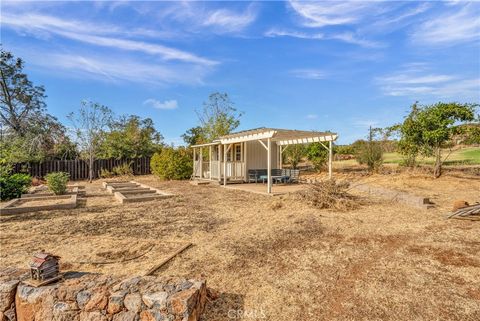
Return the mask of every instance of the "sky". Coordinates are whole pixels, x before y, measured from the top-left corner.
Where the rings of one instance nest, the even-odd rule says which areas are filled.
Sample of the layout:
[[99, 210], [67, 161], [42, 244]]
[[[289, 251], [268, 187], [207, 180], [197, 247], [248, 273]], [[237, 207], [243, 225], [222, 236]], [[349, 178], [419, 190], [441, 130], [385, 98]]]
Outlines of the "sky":
[[182, 144], [181, 135], [188, 129], [198, 125], [197, 111], [212, 92], [226, 92], [242, 113], [240, 129], [267, 127], [309, 130], [329, 130], [339, 134], [338, 143], [345, 144], [366, 136], [369, 126], [384, 127], [401, 121], [407, 114], [412, 103], [430, 104], [441, 101], [480, 102], [480, 2], [452, 1], [369, 1], [286, 1], [227, 2], [149, 1], [77, 1], [15, 2], [1, 1], [1, 42], [4, 49], [25, 60], [25, 70], [35, 85], [42, 85], [46, 88], [48, 112], [68, 125], [66, 115], [79, 107], [81, 100], [86, 99], [106, 105], [119, 115], [132, 114], [151, 118], [167, 143]]

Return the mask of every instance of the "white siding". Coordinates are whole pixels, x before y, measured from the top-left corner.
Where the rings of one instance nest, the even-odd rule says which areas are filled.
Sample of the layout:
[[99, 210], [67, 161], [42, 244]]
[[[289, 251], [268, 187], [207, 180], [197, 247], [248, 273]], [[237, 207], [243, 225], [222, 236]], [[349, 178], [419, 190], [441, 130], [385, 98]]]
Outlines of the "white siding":
[[[267, 150], [262, 146], [260, 142], [256, 141], [248, 141], [247, 144], [247, 171], [250, 169], [267, 169]], [[278, 167], [277, 162], [278, 157], [278, 153], [277, 146], [275, 142], [271, 142], [272, 151], [271, 149], [272, 170]], [[266, 141], [264, 141], [264, 142], [266, 146]]]

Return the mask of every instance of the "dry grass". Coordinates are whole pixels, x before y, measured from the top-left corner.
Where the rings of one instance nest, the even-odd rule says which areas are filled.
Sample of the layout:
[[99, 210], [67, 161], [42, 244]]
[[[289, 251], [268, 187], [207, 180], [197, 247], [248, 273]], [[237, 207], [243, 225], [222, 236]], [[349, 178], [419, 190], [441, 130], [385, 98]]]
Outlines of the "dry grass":
[[[245, 310], [247, 320], [480, 320], [480, 222], [443, 219], [444, 209], [450, 209], [452, 199], [463, 199], [472, 202], [479, 197], [480, 181], [466, 177], [446, 176], [435, 181], [425, 177], [405, 174], [365, 176], [342, 176], [358, 182], [363, 181], [398, 188], [432, 197], [440, 208], [428, 211], [376, 200], [348, 212], [317, 209], [289, 196], [271, 197], [212, 186], [193, 186], [185, 182], [161, 182], [152, 177], [137, 177], [140, 182], [179, 195], [174, 198], [135, 204], [120, 205], [100, 189], [99, 181], [87, 186], [88, 198], [75, 210], [36, 213], [0, 217], [1, 255], [0, 266], [24, 266], [32, 253], [40, 249], [50, 250], [63, 256], [63, 262], [68, 268], [119, 274], [142, 273], [185, 242], [193, 242], [193, 246], [160, 269], [156, 274], [206, 278], [209, 285], [219, 293], [219, 298], [209, 303], [204, 316], [205, 320], [233, 320], [231, 310]], [[80, 260], [125, 260], [148, 249], [152, 244], [156, 247], [138, 259], [122, 263], [97, 265], [74, 263]]]
[[319, 209], [334, 209], [340, 211], [345, 211], [358, 208], [360, 204], [358, 198], [348, 192], [349, 183], [345, 181], [337, 182], [333, 179], [325, 180], [310, 184], [304, 190], [298, 191], [295, 195], [298, 200]]

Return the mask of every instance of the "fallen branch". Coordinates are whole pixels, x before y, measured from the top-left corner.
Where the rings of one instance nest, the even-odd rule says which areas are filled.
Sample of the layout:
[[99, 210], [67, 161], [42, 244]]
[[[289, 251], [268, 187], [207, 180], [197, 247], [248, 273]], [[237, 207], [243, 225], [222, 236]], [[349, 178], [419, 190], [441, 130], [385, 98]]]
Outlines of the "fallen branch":
[[175, 252], [165, 259], [158, 264], [151, 268], [145, 275], [146, 276], [152, 275], [152, 274], [160, 268], [167, 263], [177, 255], [184, 251], [185, 250], [193, 244], [191, 243], [187, 243], [176, 250]]

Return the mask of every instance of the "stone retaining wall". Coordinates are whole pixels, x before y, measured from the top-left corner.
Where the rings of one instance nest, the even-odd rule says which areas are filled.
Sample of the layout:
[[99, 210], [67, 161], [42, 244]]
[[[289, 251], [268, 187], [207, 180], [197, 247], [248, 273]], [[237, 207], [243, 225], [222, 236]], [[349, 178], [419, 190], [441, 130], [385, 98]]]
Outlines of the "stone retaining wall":
[[75, 272], [70, 272], [65, 275], [65, 280], [54, 284], [36, 288], [20, 282], [28, 277], [28, 272], [12, 269], [0, 270], [0, 321], [7, 321], [148, 321], [177, 321], [181, 320], [194, 321], [199, 320], [204, 308], [206, 300], [206, 282], [202, 280], [190, 280], [179, 278], [135, 277], [123, 280], [100, 274], [87, 274]]

